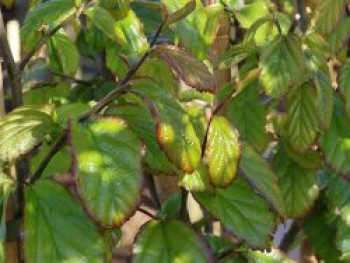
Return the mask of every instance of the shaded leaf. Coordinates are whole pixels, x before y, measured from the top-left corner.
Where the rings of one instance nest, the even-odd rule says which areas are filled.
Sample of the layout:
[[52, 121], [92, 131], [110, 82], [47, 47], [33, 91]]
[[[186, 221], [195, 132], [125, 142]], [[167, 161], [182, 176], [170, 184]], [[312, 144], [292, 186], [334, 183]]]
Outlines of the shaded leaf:
[[315, 170], [306, 169], [298, 165], [299, 164], [289, 157], [282, 144], [274, 157], [274, 167], [279, 179], [279, 184], [284, 198], [285, 210], [287, 216], [293, 218], [297, 218], [302, 216], [311, 209], [319, 192], [316, 179], [317, 179]]
[[73, 168], [74, 176], [76, 176], [78, 184], [78, 192], [86, 208], [97, 221], [102, 225], [111, 227], [120, 225], [132, 215], [135, 210], [140, 198], [141, 182], [140, 143], [136, 137], [121, 119], [113, 118], [105, 118], [73, 126], [72, 134], [72, 148], [76, 164]]
[[191, 87], [201, 91], [206, 91], [215, 92], [215, 85], [213, 75], [209, 71], [207, 67], [203, 62], [199, 60], [182, 50], [174, 46], [166, 45], [162, 45], [157, 48], [156, 52], [168, 63], [170, 67], [174, 69], [182, 80]]
[[345, 102], [345, 108], [348, 116], [350, 117], [350, 59], [347, 59], [343, 66], [342, 66], [340, 74], [339, 86], [340, 90], [341, 93], [344, 98]]
[[212, 262], [211, 256], [207, 252], [204, 246], [191, 229], [179, 221], [172, 220], [164, 222], [151, 221], [144, 225], [136, 240], [133, 251], [133, 262], [138, 263], [147, 263], [162, 262], [167, 263], [174, 262], [189, 263], [196, 262]]
[[27, 105], [40, 105], [52, 103], [57, 103], [61, 104], [62, 103], [67, 102], [67, 98], [69, 91], [69, 87], [66, 83], [62, 83], [55, 86], [46, 86], [32, 89], [24, 93], [23, 96], [24, 104]]
[[255, 152], [253, 148], [247, 144], [244, 144], [242, 157], [240, 162], [240, 166], [245, 174], [247, 178], [266, 198], [274, 207], [281, 215], [284, 215], [284, 204], [282, 194], [279, 187], [277, 177], [271, 168], [269, 164], [265, 159]]
[[307, 84], [294, 88], [288, 97], [288, 105], [286, 127], [288, 139], [290, 145], [295, 151], [300, 152], [304, 152], [309, 149], [312, 144], [315, 140], [318, 133], [318, 129], [317, 108], [315, 99], [316, 95], [316, 92], [313, 86]]
[[24, 242], [25, 253], [27, 262], [31, 263], [42, 262], [103, 262], [105, 250], [102, 237], [95, 225], [91, 222], [77, 202], [73, 199], [63, 187], [52, 181], [46, 180], [41, 180], [34, 185], [26, 187], [25, 196], [25, 206], [24, 229], [26, 233], [26, 238]]
[[348, 146], [350, 138], [350, 124], [345, 111], [343, 109], [344, 105], [340, 98], [336, 98], [333, 111], [333, 116], [331, 124], [328, 130], [327, 130], [320, 136], [319, 141], [319, 145], [324, 153], [326, 161], [329, 165], [339, 173], [346, 174], [350, 173], [350, 150]]
[[340, 251], [336, 247], [335, 241], [336, 239], [336, 226], [328, 224], [327, 219], [327, 211], [318, 208], [306, 221], [303, 228], [309, 240], [317, 255], [323, 260], [330, 263], [337, 262], [340, 255]]
[[225, 117], [214, 116], [210, 124], [204, 155], [205, 161], [209, 167], [209, 175], [210, 181], [214, 186], [223, 187], [228, 186], [232, 181], [236, 175], [239, 160], [241, 153], [241, 151], [238, 139], [238, 134]]
[[274, 216], [269, 210], [269, 205], [261, 198], [241, 179], [236, 179], [231, 186], [224, 189], [216, 189], [214, 193], [204, 192], [199, 192], [195, 194], [196, 198], [205, 209], [219, 219], [226, 229], [244, 239], [252, 246], [259, 247], [268, 247], [269, 236], [274, 226]]
[[329, 0], [324, 0], [319, 4], [318, 11], [318, 15], [317, 15], [315, 27], [318, 32], [323, 33], [328, 33], [332, 31], [337, 25], [338, 21], [340, 20], [342, 16], [345, 12], [345, 8], [346, 0], [335, 0], [337, 1]]

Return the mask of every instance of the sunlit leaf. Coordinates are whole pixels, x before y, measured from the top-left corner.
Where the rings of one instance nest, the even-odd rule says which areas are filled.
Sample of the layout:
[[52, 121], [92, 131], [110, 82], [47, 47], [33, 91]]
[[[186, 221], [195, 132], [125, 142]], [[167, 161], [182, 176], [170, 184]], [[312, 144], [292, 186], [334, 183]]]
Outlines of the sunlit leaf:
[[22, 107], [17, 109], [0, 119], [0, 162], [11, 162], [13, 161], [22, 155], [27, 153], [44, 140], [46, 135], [53, 134], [58, 127], [53, 121], [52, 117], [44, 110], [28, 107]]
[[211, 122], [209, 127], [207, 140], [204, 154], [205, 160], [209, 167], [209, 173], [210, 181], [214, 186], [223, 187], [228, 186], [232, 181], [236, 175], [238, 164], [239, 159], [241, 154], [241, 151], [238, 139], [238, 134], [225, 117], [214, 116]]
[[77, 179], [78, 183], [78, 192], [86, 208], [97, 221], [102, 225], [111, 227], [120, 225], [133, 214], [140, 199], [141, 181], [140, 144], [137, 138], [121, 119], [113, 118], [104, 118], [98, 120], [90, 121], [84, 124], [78, 124], [73, 127], [72, 131], [72, 149], [76, 163], [73, 169], [74, 175]]

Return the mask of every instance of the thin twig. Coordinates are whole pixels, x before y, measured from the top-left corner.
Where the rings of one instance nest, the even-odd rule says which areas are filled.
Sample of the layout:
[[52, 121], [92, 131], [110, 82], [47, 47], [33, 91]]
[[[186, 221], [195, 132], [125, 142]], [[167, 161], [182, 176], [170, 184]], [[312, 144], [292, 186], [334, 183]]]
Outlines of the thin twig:
[[119, 82], [116, 88], [109, 93], [92, 108], [87, 112], [80, 117], [78, 121], [83, 122], [86, 120], [92, 115], [98, 113], [105, 107], [109, 104], [129, 86], [129, 83], [132, 78], [136, 73], [137, 71], [149, 56], [153, 48], [156, 43], [156, 41], [159, 36], [164, 25], [163, 22], [158, 28], [156, 32], [150, 45], [150, 47], [141, 58], [137, 64], [130, 70], [123, 80]]
[[48, 153], [40, 164], [37, 170], [35, 171], [33, 176], [31, 177], [29, 182], [27, 183], [31, 184], [37, 181], [41, 176], [49, 163], [55, 154], [65, 145], [67, 136], [67, 134], [65, 130], [62, 134], [54, 144]]
[[20, 75], [17, 68], [16, 64], [7, 39], [5, 27], [3, 20], [2, 14], [2, 10], [0, 10], [0, 46], [9, 77], [11, 84], [11, 88], [13, 107], [17, 107], [22, 105], [23, 103], [21, 83]]
[[140, 207], [139, 206], [138, 211], [140, 211], [142, 213], [155, 220], [159, 220], [160, 219], [156, 216], [152, 214], [146, 210]]

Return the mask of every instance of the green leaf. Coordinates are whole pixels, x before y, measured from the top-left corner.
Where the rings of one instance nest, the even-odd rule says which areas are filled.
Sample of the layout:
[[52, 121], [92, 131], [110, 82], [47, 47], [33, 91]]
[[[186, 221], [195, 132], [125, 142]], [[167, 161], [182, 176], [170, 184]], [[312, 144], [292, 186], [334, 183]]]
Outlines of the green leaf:
[[115, 41], [121, 45], [125, 50], [131, 53], [135, 53], [139, 55], [143, 53], [147, 50], [148, 46], [147, 38], [144, 35], [141, 23], [133, 11], [129, 9], [128, 15], [121, 20], [116, 21], [110, 13], [105, 9], [99, 6], [95, 6], [86, 10], [85, 13], [94, 25], [103, 32], [111, 39]]
[[190, 191], [203, 191], [212, 189], [212, 187], [209, 180], [209, 176], [207, 167], [200, 163], [196, 170], [192, 173], [180, 173], [179, 185], [183, 187], [187, 190]]
[[177, 262], [186, 263], [199, 262], [197, 263], [211, 262], [211, 256], [207, 254], [207, 252], [205, 248], [194, 232], [188, 227], [180, 221], [171, 220], [171, 221], [162, 222], [156, 221], [151, 221], [144, 225], [136, 240], [133, 251], [133, 262], [138, 263], [150, 263], [159, 262], [166, 263]]
[[340, 74], [340, 79], [339, 83], [340, 91], [345, 101], [345, 107], [347, 115], [350, 117], [350, 59], [347, 59], [343, 66], [342, 66]]
[[277, 98], [284, 94], [290, 86], [299, 84], [304, 80], [305, 68], [300, 40], [296, 35], [290, 34], [286, 36], [278, 36], [263, 49], [260, 61], [260, 65], [262, 69], [261, 76], [261, 82], [267, 94], [272, 97]]
[[126, 75], [130, 68], [129, 62], [126, 58], [119, 46], [113, 45], [108, 45], [106, 48], [105, 52], [106, 66], [109, 70], [117, 76], [119, 80], [123, 79]]
[[260, 89], [259, 91], [260, 86], [255, 80], [254, 82], [243, 88], [228, 103], [226, 107], [226, 112], [229, 119], [238, 130], [240, 135], [242, 139], [246, 140], [251, 145], [260, 152], [263, 152], [266, 148], [270, 140], [265, 128], [266, 124], [266, 115], [267, 113], [265, 107], [262, 105], [260, 95], [259, 97]]
[[305, 221], [303, 228], [308, 238], [311, 242], [310, 243], [314, 249], [317, 255], [325, 262], [333, 263], [338, 262], [340, 254], [339, 250], [336, 247], [335, 241], [336, 237], [336, 226], [328, 224], [327, 219], [327, 211], [319, 208]]
[[40, 31], [47, 26], [52, 23], [60, 23], [66, 19], [76, 11], [76, 7], [73, 0], [51, 0], [38, 5], [27, 15], [23, 26], [21, 30], [21, 38], [24, 50], [28, 51], [32, 49], [40, 38], [42, 34]]
[[202, 91], [215, 92], [215, 84], [213, 76], [209, 71], [206, 65], [201, 61], [175, 46], [165, 45], [160, 45], [156, 50], [157, 54], [165, 60], [169, 65], [179, 76], [187, 85], [193, 88]]
[[71, 103], [62, 105], [56, 108], [56, 113], [57, 117], [56, 122], [60, 124], [63, 128], [67, 126], [67, 122], [69, 119], [72, 120], [78, 120], [79, 117], [84, 113], [90, 109], [90, 106], [84, 103], [78, 102], [74, 103]]
[[147, 150], [145, 159], [148, 166], [153, 170], [166, 173], [172, 173], [176, 172], [176, 169], [172, 163], [170, 163], [160, 147], [157, 141], [156, 134], [156, 123], [148, 109], [140, 106], [134, 105], [128, 104], [130, 105], [122, 105], [115, 107], [111, 108], [107, 111], [107, 115], [117, 116], [125, 120], [129, 126], [141, 140], [146, 144]]
[[180, 190], [169, 197], [166, 201], [161, 204], [161, 208], [158, 214], [159, 217], [164, 220], [176, 219], [180, 214], [182, 202], [182, 195]]
[[164, 11], [165, 21], [167, 25], [169, 25], [178, 21], [184, 18], [192, 12], [196, 7], [196, 0], [191, 0], [182, 7], [174, 12], [170, 13], [169, 12], [166, 8], [166, 5], [164, 9]]
[[338, 227], [336, 235], [336, 242], [337, 248], [341, 251], [341, 255], [340, 260], [346, 262], [350, 260], [350, 227], [341, 221], [339, 222], [337, 227]]
[[245, 255], [248, 260], [248, 262], [265, 263], [294, 263], [295, 261], [289, 258], [277, 249], [273, 248], [270, 252], [264, 251], [264, 252], [257, 250], [246, 250]]
[[25, 205], [24, 228], [26, 236], [24, 243], [25, 254], [27, 263], [46, 262], [84, 262], [95, 263], [103, 262], [105, 250], [102, 238], [97, 228], [85, 214], [83, 210], [67, 191], [61, 186], [51, 181], [44, 179], [26, 188], [25, 195]]
[[227, 238], [220, 236], [216, 236], [212, 234], [208, 234], [204, 236], [205, 239], [211, 248], [216, 258], [219, 258], [226, 253], [230, 252], [234, 247], [234, 244]]
[[0, 162], [7, 162], [11, 163], [22, 155], [27, 153], [44, 140], [46, 135], [54, 133], [58, 127], [53, 121], [52, 117], [43, 110], [30, 107], [22, 107], [13, 111], [4, 117], [0, 119]]
[[73, 41], [66, 35], [61, 33], [57, 33], [48, 40], [48, 63], [51, 68], [59, 72], [63, 73], [67, 75], [74, 76], [79, 66], [80, 62], [80, 55]]
[[282, 144], [274, 157], [274, 167], [279, 179], [280, 188], [284, 197], [285, 213], [288, 217], [295, 218], [301, 217], [311, 209], [318, 195], [319, 191], [316, 180], [317, 179], [315, 170], [306, 169], [300, 166], [299, 164], [289, 157], [285, 149]]
[[293, 150], [297, 152], [304, 152], [309, 149], [314, 142], [318, 134], [318, 128], [317, 107], [315, 98], [316, 96], [316, 91], [313, 86], [308, 85], [307, 83], [292, 90], [287, 99], [288, 106], [287, 115], [286, 128], [288, 141]]
[[316, 90], [316, 101], [318, 121], [320, 125], [320, 127], [324, 130], [328, 129], [332, 119], [333, 103], [334, 103], [332, 83], [330, 75], [328, 68], [321, 69], [316, 72], [314, 79]]
[[261, 198], [241, 179], [236, 179], [233, 184], [224, 189], [216, 189], [214, 193], [204, 192], [199, 192], [195, 194], [196, 198], [205, 209], [219, 219], [227, 230], [244, 239], [252, 246], [266, 248], [269, 241], [271, 232], [274, 226], [274, 216], [269, 210], [269, 205]]
[[150, 55], [144, 63], [140, 67], [136, 74], [137, 77], [145, 77], [153, 79], [158, 85], [164, 89], [168, 90], [170, 92], [174, 95], [178, 93], [178, 85], [179, 87], [178, 81], [171, 67], [161, 58], [155, 55]]
[[114, 17], [119, 20], [120, 19], [124, 18], [128, 14], [130, 7], [130, 2], [133, 0], [99, 0], [98, 3], [99, 5], [109, 11], [113, 16]]
[[343, 174], [350, 174], [350, 150], [348, 146], [350, 141], [350, 124], [348, 118], [344, 110], [344, 104], [340, 98], [336, 98], [336, 99], [333, 111], [333, 116], [331, 124], [328, 130], [327, 130], [320, 136], [319, 141], [319, 145], [324, 154], [326, 162], [337, 172]]
[[157, 129], [156, 127], [157, 140], [164, 152], [171, 161], [186, 173], [191, 173], [195, 170], [201, 159], [201, 146], [195, 130], [191, 122], [188, 114], [176, 98], [172, 96], [169, 92], [161, 88], [154, 82], [147, 80], [134, 81], [134, 85], [133, 89], [147, 99], [155, 104], [157, 111]]
[[250, 2], [252, 3], [245, 4], [239, 11], [235, 12], [237, 19], [238, 20], [242, 27], [247, 29], [251, 27], [257, 20], [268, 15], [269, 15], [269, 10], [265, 0], [254, 0]]
[[67, 98], [69, 91], [69, 85], [65, 83], [61, 83], [55, 86], [44, 86], [39, 88], [35, 88], [28, 91], [23, 94], [23, 98], [25, 106], [26, 105], [41, 105], [45, 104], [56, 103], [54, 102], [61, 104], [67, 102]]
[[6, 219], [7, 207], [7, 202], [9, 198], [13, 193], [15, 190], [15, 184], [13, 180], [9, 178], [0, 170], [0, 203], [1, 211], [0, 232], [0, 262], [6, 262], [6, 250], [7, 228], [7, 223]]
[[318, 10], [318, 14], [316, 18], [316, 22], [315, 27], [318, 32], [325, 34], [330, 32], [337, 26], [338, 22], [341, 18], [345, 12], [345, 8], [346, 2], [348, 0], [323, 0], [319, 5]]
[[[53, 156], [43, 172], [42, 173], [41, 177], [47, 177], [52, 176], [57, 174], [61, 174], [68, 173], [69, 170], [71, 166], [71, 160], [67, 147], [64, 147]], [[37, 169], [39, 168], [39, 166], [47, 155], [52, 146], [53, 145], [44, 144], [40, 149], [38, 154], [31, 158], [30, 168], [31, 174], [34, 174]]]
[[336, 27], [334, 31], [334, 33], [329, 36], [329, 42], [331, 46], [332, 51], [335, 55], [342, 47], [346, 46], [346, 42], [349, 38], [350, 34], [350, 17], [345, 17], [347, 18], [342, 19]]
[[343, 179], [337, 176], [333, 178], [332, 178], [328, 185], [327, 189], [326, 190], [326, 195], [330, 202], [331, 211], [332, 211], [343, 220], [343, 222], [350, 226], [350, 183]]
[[123, 120], [115, 118], [105, 118], [73, 126], [72, 134], [72, 149], [74, 153], [76, 163], [73, 171], [78, 181], [78, 192], [86, 208], [91, 214], [101, 225], [111, 227], [119, 226], [129, 218], [134, 212], [138, 204], [140, 198], [141, 184], [141, 160], [140, 144], [137, 138], [127, 126]]
[[248, 180], [251, 182], [274, 207], [278, 211], [280, 215], [284, 215], [284, 204], [283, 197], [278, 184], [278, 178], [272, 170], [268, 162], [255, 152], [253, 148], [247, 144], [244, 144], [242, 157], [240, 162], [240, 166]]
[[239, 43], [230, 47], [230, 48], [221, 55], [218, 62], [217, 63], [220, 69], [227, 69], [232, 67], [236, 65], [245, 59], [250, 55], [256, 51], [256, 46], [253, 41], [249, 41], [245, 43]]
[[205, 161], [209, 167], [209, 177], [212, 185], [220, 187], [225, 187], [229, 185], [235, 177], [237, 172], [238, 163], [241, 153], [241, 151], [238, 139], [238, 134], [225, 117], [214, 116], [210, 124], [204, 155]]
[[[223, 6], [220, 4], [212, 4], [208, 6], [204, 7], [201, 1], [196, 0], [196, 9], [192, 13], [176, 23], [173, 24], [172, 27], [180, 41], [187, 49], [191, 53], [200, 59], [204, 59], [208, 57], [208, 50], [210, 46], [213, 42], [216, 35], [218, 22], [220, 18], [223, 11]], [[171, 12], [175, 12], [180, 9], [184, 7], [190, 0], [162, 0], [162, 2], [167, 8]]]

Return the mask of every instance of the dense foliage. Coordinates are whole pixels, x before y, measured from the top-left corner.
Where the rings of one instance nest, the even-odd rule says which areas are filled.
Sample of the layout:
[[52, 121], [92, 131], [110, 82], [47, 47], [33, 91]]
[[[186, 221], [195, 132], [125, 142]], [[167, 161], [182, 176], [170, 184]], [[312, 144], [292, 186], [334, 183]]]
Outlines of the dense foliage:
[[[36, 0], [33, 4], [21, 30], [21, 38], [24, 57], [17, 69], [23, 96], [23, 104], [0, 119], [0, 177], [2, 213], [0, 236], [3, 245], [16, 232], [22, 239], [26, 262], [109, 262], [120, 237], [120, 227], [127, 222], [144, 203], [141, 192], [148, 187], [158, 201], [151, 182], [159, 177], [177, 179], [178, 191], [156, 207], [156, 213], [144, 211], [151, 219], [139, 231], [133, 247], [133, 262], [290, 262], [285, 253], [307, 240], [317, 258], [326, 262], [350, 262], [350, 64], [348, 39], [350, 35], [349, 0], [298, 1], [290, 0], [223, 0], [207, 5], [198, 0], [133, 1], [129, 0]], [[15, 195], [22, 205], [21, 224], [6, 221], [6, 203]], [[279, 248], [273, 246], [272, 237], [276, 227], [290, 219], [294, 220], [287, 238]], [[230, 46], [215, 57], [215, 43], [225, 20], [229, 22]], [[206, 213], [197, 221], [190, 220], [192, 211], [187, 209], [186, 200], [191, 195]], [[9, 176], [9, 167], [23, 163], [29, 164], [28, 172], [15, 178]], [[222, 227], [222, 235], [213, 235], [210, 224], [218, 220]], [[217, 79], [220, 72], [232, 72], [232, 78], [223, 83]], [[5, 257], [3, 247], [1, 257]]]

